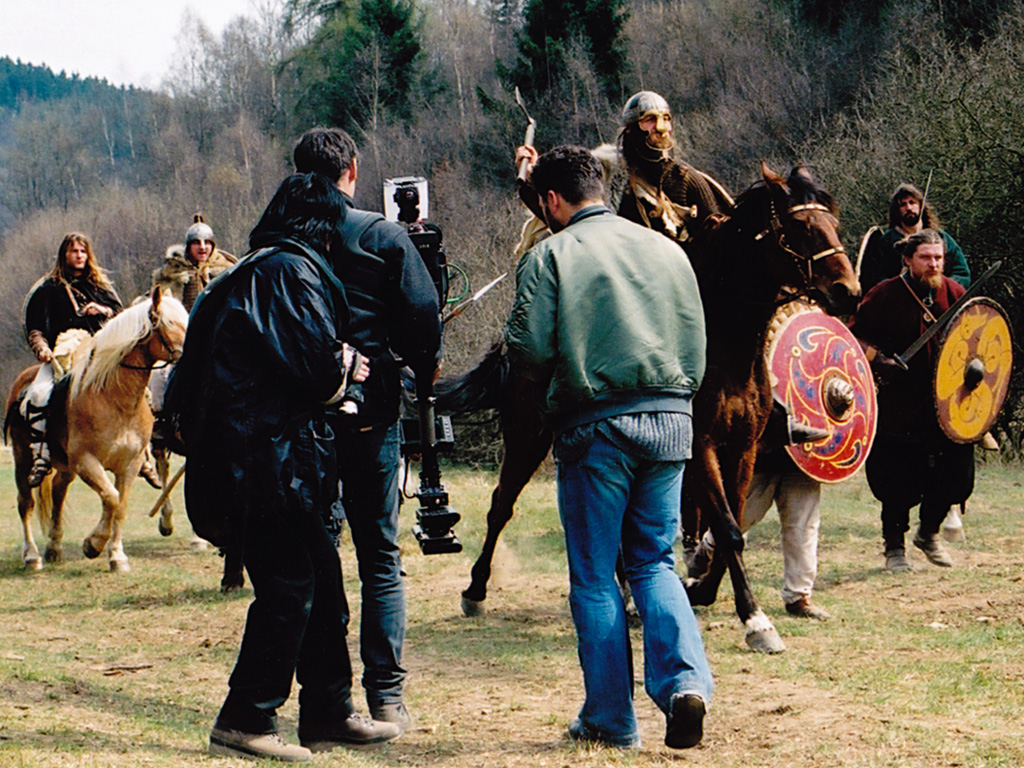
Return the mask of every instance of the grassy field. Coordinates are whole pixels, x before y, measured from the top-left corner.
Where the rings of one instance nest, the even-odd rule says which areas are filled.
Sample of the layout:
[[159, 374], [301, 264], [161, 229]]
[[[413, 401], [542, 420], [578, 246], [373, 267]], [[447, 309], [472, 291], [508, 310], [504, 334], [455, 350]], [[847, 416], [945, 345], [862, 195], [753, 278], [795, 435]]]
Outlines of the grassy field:
[[[1022, 507], [1021, 470], [992, 463], [982, 467], [966, 521], [968, 541], [951, 547], [957, 567], [938, 570], [911, 551], [915, 572], [898, 576], [883, 572], [877, 508], [861, 477], [825, 491], [817, 600], [834, 615], [825, 625], [788, 617], [777, 594], [782, 574], [775, 513], [749, 535], [748, 560], [758, 595], [788, 645], [788, 653], [769, 657], [748, 652], [725, 585], [717, 605], [698, 611], [718, 686], [701, 748], [677, 753], [662, 746], [664, 719], [638, 686], [637, 705], [644, 747], [628, 752], [575, 746], [562, 736], [581, 701], [582, 687], [568, 605], [564, 552], [550, 479], [530, 485], [500, 547], [486, 615], [470, 619], [462, 617], [458, 599], [484, 531], [483, 516], [494, 475], [453, 469], [444, 475], [454, 506], [465, 516], [457, 530], [468, 551], [458, 555], [423, 557], [408, 532], [404, 541], [410, 610], [407, 648], [408, 700], [417, 726], [399, 741], [377, 750], [317, 756], [317, 764], [368, 766], [659, 766], [678, 763], [711, 768], [787, 766], [1020, 768], [1024, 763], [1024, 558], [1018, 526]], [[225, 597], [217, 591], [221, 561], [214, 552], [192, 552], [184, 514], [173, 537], [162, 539], [146, 514], [157, 493], [137, 483], [125, 540], [133, 571], [112, 575], [103, 560], [85, 560], [79, 544], [98, 519], [99, 500], [79, 482], [72, 487], [64, 562], [32, 575], [23, 571], [10, 461], [0, 467], [0, 766], [222, 766], [233, 762], [205, 755], [207, 733], [226, 690], [251, 591]], [[341, 550], [354, 617], [350, 646], [357, 660], [358, 585], [349, 541]], [[294, 740], [295, 696], [281, 712], [285, 735]], [[412, 523], [412, 504], [405, 505], [406, 532]], [[641, 674], [639, 629], [633, 641]]]

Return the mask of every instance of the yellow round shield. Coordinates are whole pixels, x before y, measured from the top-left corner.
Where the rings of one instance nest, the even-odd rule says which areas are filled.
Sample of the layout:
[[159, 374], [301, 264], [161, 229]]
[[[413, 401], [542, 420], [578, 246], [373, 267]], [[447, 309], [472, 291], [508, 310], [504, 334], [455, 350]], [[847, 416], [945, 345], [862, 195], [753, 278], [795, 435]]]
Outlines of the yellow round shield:
[[938, 420], [945, 434], [956, 443], [970, 443], [980, 440], [993, 424], [1007, 396], [1013, 361], [1011, 329], [1003, 310], [996, 302], [986, 297], [978, 297], [967, 302], [949, 322], [943, 332], [934, 375], [934, 394]]

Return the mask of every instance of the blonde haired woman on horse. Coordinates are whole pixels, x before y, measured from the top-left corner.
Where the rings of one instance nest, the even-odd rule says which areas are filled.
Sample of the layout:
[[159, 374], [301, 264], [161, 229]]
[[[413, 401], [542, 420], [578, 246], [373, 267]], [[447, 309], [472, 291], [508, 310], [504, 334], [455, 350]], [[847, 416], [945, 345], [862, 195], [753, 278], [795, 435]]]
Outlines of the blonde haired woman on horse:
[[25, 305], [25, 332], [28, 343], [41, 365], [22, 402], [21, 411], [32, 429], [33, 464], [29, 477], [30, 486], [37, 487], [50, 471], [50, 456], [45, 434], [48, 403], [54, 382], [54, 350], [58, 336], [66, 330], [81, 329], [93, 335], [106, 321], [122, 310], [122, 304], [105, 271], [99, 266], [90, 242], [85, 235], [73, 232], [64, 237], [59, 248], [54, 268], [34, 284], [30, 290]]

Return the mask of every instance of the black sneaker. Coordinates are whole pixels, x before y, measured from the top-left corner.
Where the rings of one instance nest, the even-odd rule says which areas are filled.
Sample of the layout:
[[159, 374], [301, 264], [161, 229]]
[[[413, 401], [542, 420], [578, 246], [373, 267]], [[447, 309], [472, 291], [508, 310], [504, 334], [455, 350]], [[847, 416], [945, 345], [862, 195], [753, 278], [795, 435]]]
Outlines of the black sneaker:
[[308, 762], [312, 760], [311, 751], [304, 747], [286, 743], [278, 733], [260, 734], [253, 734], [232, 730], [215, 728], [211, 730], [209, 741], [209, 755], [251, 758], [266, 758], [289, 762]]
[[667, 717], [667, 723], [665, 741], [666, 746], [676, 749], [684, 749], [696, 746], [703, 740], [703, 721], [706, 711], [705, 703], [699, 695], [691, 693], [674, 694], [671, 698], [670, 707]]
[[299, 738], [302, 745], [314, 752], [329, 751], [338, 746], [367, 746], [383, 743], [398, 738], [402, 732], [396, 723], [378, 721], [363, 713], [352, 713], [346, 718], [322, 730], [304, 730], [300, 722]]

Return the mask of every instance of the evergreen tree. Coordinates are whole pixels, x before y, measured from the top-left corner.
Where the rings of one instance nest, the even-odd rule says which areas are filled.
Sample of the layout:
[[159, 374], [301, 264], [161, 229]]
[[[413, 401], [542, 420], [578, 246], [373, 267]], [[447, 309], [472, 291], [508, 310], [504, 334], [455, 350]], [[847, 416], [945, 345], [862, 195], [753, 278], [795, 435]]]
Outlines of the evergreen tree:
[[421, 21], [413, 0], [360, 0], [354, 3], [326, 2], [312, 8], [322, 21], [313, 38], [295, 57], [300, 93], [299, 108], [315, 121], [337, 125], [351, 131], [375, 131], [384, 121], [411, 119], [412, 95], [419, 84], [422, 50], [420, 31]]
[[554, 89], [558, 81], [568, 69], [574, 46], [581, 46], [607, 98], [613, 101], [621, 100], [621, 81], [625, 65], [625, 46], [623, 28], [628, 17], [626, 0], [527, 0], [524, 10], [524, 27], [518, 38], [518, 55], [513, 65], [505, 71], [507, 79], [528, 95], [541, 96]]

